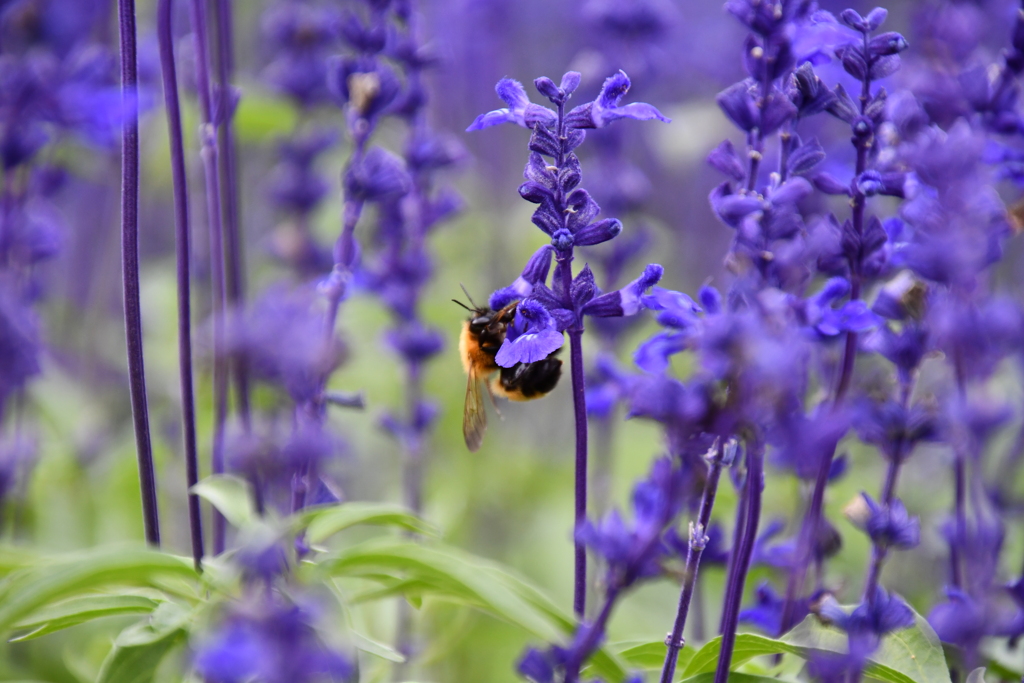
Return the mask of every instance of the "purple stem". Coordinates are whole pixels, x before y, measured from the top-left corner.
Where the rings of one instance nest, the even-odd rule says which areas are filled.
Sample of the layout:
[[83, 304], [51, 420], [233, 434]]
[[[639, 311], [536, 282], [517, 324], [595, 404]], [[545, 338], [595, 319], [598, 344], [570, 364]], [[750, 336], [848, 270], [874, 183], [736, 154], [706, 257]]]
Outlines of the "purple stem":
[[138, 235], [139, 155], [137, 94], [137, 62], [135, 5], [134, 0], [118, 0], [122, 101], [128, 105], [122, 131], [122, 215], [121, 220], [123, 293], [130, 395], [136, 441], [144, 526], [147, 543], [157, 548], [160, 544], [160, 538], [155, 474], [152, 453], [145, 380], [139, 274]]
[[723, 627], [721, 645], [714, 683], [727, 683], [736, 635], [740, 605], [754, 545], [760, 516], [763, 473], [763, 445], [759, 441], [747, 444], [747, 515], [741, 548], [737, 551], [737, 556], [731, 568], [727, 586], [727, 597], [732, 597], [728, 604], [728, 611], [723, 614]]
[[179, 375], [182, 400], [182, 417], [183, 425], [191, 543], [195, 568], [200, 571], [204, 550], [200, 500], [191, 490], [198, 481], [198, 463], [193, 380], [191, 335], [189, 211], [186, 168], [172, 32], [172, 0], [158, 0], [157, 25], [166, 112], [169, 134], [174, 199], [177, 273]]
[[700, 561], [706, 540], [705, 533], [710, 522], [723, 463], [723, 447], [720, 443], [711, 459], [709, 472], [705, 484], [696, 526], [691, 529], [691, 535], [686, 564], [683, 587], [680, 596], [677, 614], [672, 631], [666, 643], [668, 648], [660, 679], [661, 683], [673, 683], [678, 655], [685, 645], [683, 634], [691, 601], [697, 581], [697, 575]]
[[[588, 428], [585, 393], [585, 377], [583, 365], [582, 344], [583, 325], [582, 318], [578, 317], [567, 330], [570, 341], [570, 367], [575, 423], [575, 501], [574, 530], [586, 520], [588, 473]], [[587, 568], [586, 546], [579, 540], [574, 539], [574, 592], [573, 609], [576, 616], [581, 619], [585, 612], [587, 584], [586, 580]], [[571, 247], [567, 252], [559, 252], [557, 258], [562, 266], [561, 270], [563, 295], [569, 303], [572, 280], [571, 266], [573, 255]], [[558, 119], [557, 128], [560, 140], [566, 140], [564, 117], [564, 102], [558, 105]], [[565, 148], [560, 144], [556, 161], [557, 168], [563, 168], [565, 161]], [[556, 200], [558, 205], [564, 207], [563, 191], [559, 189]], [[565, 212], [566, 222], [569, 214]]]
[[[588, 440], [583, 361], [582, 354], [582, 335], [584, 329], [580, 326], [568, 329], [570, 340], [570, 360], [576, 437], [575, 476], [575, 529], [579, 527], [586, 519], [587, 503], [587, 464]], [[581, 541], [575, 539], [574, 604], [574, 613], [578, 616], [584, 615], [586, 590], [586, 549]], [[563, 272], [571, 279], [570, 271], [567, 266]]]
[[[227, 417], [228, 365], [224, 356], [225, 334], [226, 283], [224, 269], [223, 225], [221, 220], [220, 187], [218, 172], [217, 135], [213, 118], [205, 0], [191, 0], [191, 15], [195, 44], [196, 73], [202, 123], [199, 134], [204, 171], [210, 243], [212, 294], [214, 359], [213, 364], [213, 389], [215, 409], [211, 469], [214, 474], [224, 473], [224, 427]], [[226, 519], [215, 509], [213, 515], [213, 554], [218, 555], [226, 548]]]
[[[233, 307], [243, 305], [245, 298], [245, 264], [242, 254], [238, 199], [237, 154], [233, 129], [233, 115], [230, 90], [234, 71], [233, 44], [233, 22], [230, 0], [216, 0], [213, 5], [218, 47], [217, 74], [220, 118], [219, 131], [219, 171], [222, 194], [227, 302]], [[250, 387], [247, 361], [243, 355], [236, 354], [232, 361], [234, 371], [235, 389], [239, 415], [247, 429], [250, 424]]]
[[[735, 513], [735, 518], [732, 542], [727, 564], [727, 578], [733, 575], [737, 557], [737, 551], [743, 544], [745, 528], [745, 521], [747, 514], [747, 488], [745, 482], [740, 490]], [[725, 596], [718, 631], [720, 635], [724, 632], [726, 625], [726, 616], [729, 612], [731, 601], [735, 598], [732, 594], [727, 592]]]

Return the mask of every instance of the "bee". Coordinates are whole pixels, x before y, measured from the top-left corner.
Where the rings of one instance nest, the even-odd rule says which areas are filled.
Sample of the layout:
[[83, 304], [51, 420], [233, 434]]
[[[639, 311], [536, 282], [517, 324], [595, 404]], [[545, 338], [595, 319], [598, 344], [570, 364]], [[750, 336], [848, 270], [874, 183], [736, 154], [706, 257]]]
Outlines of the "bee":
[[[472, 453], [479, 449], [488, 424], [480, 386], [485, 385], [493, 403], [495, 394], [514, 401], [525, 401], [542, 397], [554, 389], [560, 377], [562, 361], [556, 357], [558, 349], [542, 360], [530, 363], [519, 363], [507, 369], [496, 364], [495, 357], [506, 337], [508, 326], [512, 324], [519, 302], [515, 301], [496, 311], [486, 307], [478, 307], [467, 292], [471, 307], [453, 299], [453, 301], [470, 312], [472, 316], [464, 322], [460, 336], [459, 348], [463, 366], [468, 376], [467, 388], [464, 408], [463, 431], [467, 447]], [[499, 374], [488, 384], [488, 380], [495, 371]]]

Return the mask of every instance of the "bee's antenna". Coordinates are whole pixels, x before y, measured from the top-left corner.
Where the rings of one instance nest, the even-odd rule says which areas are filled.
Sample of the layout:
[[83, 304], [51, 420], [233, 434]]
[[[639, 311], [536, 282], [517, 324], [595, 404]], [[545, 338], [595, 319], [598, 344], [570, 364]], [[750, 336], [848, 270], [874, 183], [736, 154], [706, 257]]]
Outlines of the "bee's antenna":
[[472, 313], [475, 313], [475, 310], [465, 305], [465, 304], [458, 300], [454, 299], [450, 300]]
[[460, 283], [460, 286], [475, 310], [480, 310], [471, 296], [468, 291], [462, 283]]

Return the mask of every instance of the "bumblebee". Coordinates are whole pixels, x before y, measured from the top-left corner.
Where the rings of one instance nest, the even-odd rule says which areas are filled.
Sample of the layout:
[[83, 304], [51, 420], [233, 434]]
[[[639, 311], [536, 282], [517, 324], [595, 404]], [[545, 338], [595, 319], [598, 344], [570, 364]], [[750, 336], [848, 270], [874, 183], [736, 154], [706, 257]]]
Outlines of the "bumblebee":
[[[471, 306], [452, 300], [473, 314], [464, 322], [460, 336], [459, 349], [464, 369], [468, 376], [468, 380], [464, 410], [463, 431], [466, 444], [471, 453], [477, 451], [482, 443], [487, 424], [480, 384], [485, 384], [492, 398], [496, 395], [515, 401], [525, 401], [542, 397], [554, 389], [560, 377], [562, 361], [556, 357], [558, 350], [551, 353], [545, 359], [530, 363], [522, 363], [506, 368], [497, 365], [495, 357], [506, 337], [508, 326], [512, 324], [519, 301], [514, 301], [497, 311], [484, 307], [479, 307], [470, 299]], [[489, 377], [496, 371], [498, 375], [488, 384]]]

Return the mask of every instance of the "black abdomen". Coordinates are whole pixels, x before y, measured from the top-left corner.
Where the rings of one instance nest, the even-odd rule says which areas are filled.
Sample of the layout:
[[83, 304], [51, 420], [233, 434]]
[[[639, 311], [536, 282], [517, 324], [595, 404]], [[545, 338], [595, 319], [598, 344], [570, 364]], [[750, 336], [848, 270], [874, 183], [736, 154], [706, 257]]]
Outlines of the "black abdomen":
[[519, 363], [509, 368], [501, 368], [499, 380], [502, 389], [508, 394], [509, 398], [522, 400], [542, 397], [554, 389], [560, 379], [562, 360], [555, 358], [549, 357], [543, 360], [531, 363]]

